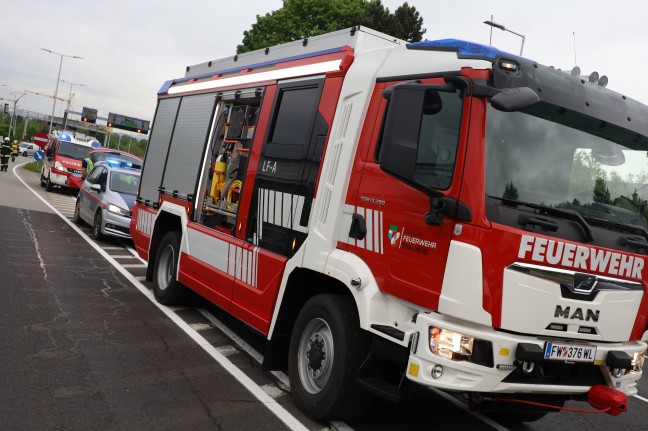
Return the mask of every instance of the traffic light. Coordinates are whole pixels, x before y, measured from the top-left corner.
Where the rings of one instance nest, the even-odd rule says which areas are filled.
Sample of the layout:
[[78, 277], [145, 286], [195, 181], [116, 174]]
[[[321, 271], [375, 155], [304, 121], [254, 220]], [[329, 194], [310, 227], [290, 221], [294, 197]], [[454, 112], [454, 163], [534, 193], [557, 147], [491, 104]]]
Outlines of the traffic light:
[[96, 118], [88, 117], [89, 116], [85, 116], [83, 117], [82, 118], [82, 122], [90, 123], [92, 124], [96, 123]]

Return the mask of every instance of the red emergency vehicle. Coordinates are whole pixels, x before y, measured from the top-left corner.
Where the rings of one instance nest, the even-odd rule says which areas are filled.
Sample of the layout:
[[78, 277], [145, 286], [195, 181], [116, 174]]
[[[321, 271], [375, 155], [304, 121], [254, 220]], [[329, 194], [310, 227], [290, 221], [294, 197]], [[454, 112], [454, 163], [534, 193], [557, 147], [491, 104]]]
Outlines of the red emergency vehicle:
[[50, 141], [45, 149], [45, 157], [41, 170], [40, 183], [48, 192], [53, 190], [55, 186], [62, 188], [70, 188], [75, 190], [79, 190], [82, 182], [81, 173], [81, 168], [82, 160], [87, 157], [89, 153], [94, 147], [92, 146], [94, 142], [100, 145], [97, 141], [92, 140], [83, 140], [75, 138], [71, 133], [65, 132], [61, 132]]
[[[131, 226], [131, 235], [140, 256], [149, 261], [147, 277], [154, 282], [155, 297], [163, 304], [180, 304], [190, 288], [268, 337], [263, 366], [269, 369], [287, 369], [295, 402], [313, 419], [358, 416], [376, 395], [397, 401], [412, 383], [463, 394], [472, 408], [504, 409], [522, 420], [534, 420], [570, 399], [585, 400], [616, 415], [625, 409], [623, 397], [636, 394], [646, 348], [643, 339], [648, 317], [645, 258], [648, 248], [648, 107], [606, 88], [604, 80], [561, 71], [494, 48], [454, 39], [407, 43], [369, 29], [357, 27], [187, 68], [186, 76], [165, 82], [161, 89]], [[528, 401], [542, 403], [544, 408], [520, 404]]]

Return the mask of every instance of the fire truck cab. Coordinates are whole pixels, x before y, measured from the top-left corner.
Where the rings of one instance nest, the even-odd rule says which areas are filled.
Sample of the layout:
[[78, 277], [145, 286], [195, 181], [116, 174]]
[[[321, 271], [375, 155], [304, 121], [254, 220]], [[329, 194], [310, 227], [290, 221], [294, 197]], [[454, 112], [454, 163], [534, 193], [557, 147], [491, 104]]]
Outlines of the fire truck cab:
[[45, 150], [45, 157], [41, 171], [40, 181], [41, 186], [45, 187], [48, 192], [53, 190], [54, 186], [79, 190], [82, 181], [81, 174], [81, 168], [82, 160], [87, 157], [89, 153], [93, 148], [92, 144], [97, 141], [89, 141], [76, 139], [73, 134], [65, 132], [61, 132], [54, 139], [50, 140]]
[[646, 346], [642, 339], [648, 320], [645, 256], [648, 251], [648, 107], [591, 80], [486, 46], [452, 39], [407, 43], [366, 28], [354, 28], [189, 67], [185, 77], [167, 81], [158, 92], [159, 99], [130, 230], [139, 256], [149, 261], [147, 277], [154, 282], [155, 298], [165, 304], [181, 303], [192, 289], [267, 337], [264, 368], [287, 369], [295, 402], [312, 419], [343, 418], [362, 414], [374, 395], [397, 401], [410, 384], [418, 384], [464, 394], [472, 408], [516, 408], [506, 401], [541, 402], [546, 408], [520, 407], [520, 420], [534, 420], [569, 399], [586, 400], [594, 388], [604, 387], [628, 395], [636, 394]]

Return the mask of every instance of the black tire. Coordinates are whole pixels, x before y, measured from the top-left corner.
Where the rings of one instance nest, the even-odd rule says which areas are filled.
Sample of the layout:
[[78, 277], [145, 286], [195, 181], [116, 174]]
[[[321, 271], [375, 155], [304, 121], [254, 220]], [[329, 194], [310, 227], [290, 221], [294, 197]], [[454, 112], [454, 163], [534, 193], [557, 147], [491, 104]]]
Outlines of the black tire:
[[40, 183], [41, 187], [45, 187], [45, 179], [42, 171], [41, 170]]
[[45, 187], [47, 192], [52, 192], [53, 190], [53, 184], [50, 179], [51, 175], [51, 172], [47, 179], [46, 178], [46, 183]]
[[100, 208], [95, 214], [93, 226], [92, 235], [95, 240], [99, 240], [103, 239], [103, 234], [101, 233], [102, 217], [102, 212]]
[[80, 200], [77, 198], [75, 205], [75, 207], [73, 217], [73, 222], [78, 225], [83, 225], [84, 223], [80, 216]]
[[187, 287], [178, 282], [176, 276], [179, 258], [181, 235], [179, 231], [170, 231], [162, 238], [155, 257], [153, 275], [153, 290], [156, 300], [160, 303], [166, 305], [181, 305], [187, 302], [190, 293]]
[[25, 157], [29, 156], [28, 155], [26, 151], [25, 151], [21, 154]]
[[290, 342], [288, 370], [292, 395], [298, 407], [309, 417], [315, 420], [342, 419], [359, 418], [368, 410], [374, 399], [372, 395], [359, 388], [356, 382], [357, 371], [368, 350], [368, 338], [360, 328], [355, 304], [351, 298], [346, 296], [321, 294], [313, 297], [304, 305], [295, 322]]

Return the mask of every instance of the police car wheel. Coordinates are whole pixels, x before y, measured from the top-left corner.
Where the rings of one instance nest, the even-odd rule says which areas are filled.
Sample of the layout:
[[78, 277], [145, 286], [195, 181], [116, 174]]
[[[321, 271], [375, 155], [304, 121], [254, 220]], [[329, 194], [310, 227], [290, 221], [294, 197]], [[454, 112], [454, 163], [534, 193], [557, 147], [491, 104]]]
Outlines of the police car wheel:
[[103, 237], [102, 230], [101, 232], [102, 226], [102, 211], [98, 210], [95, 215], [94, 219], [92, 235], [95, 240], [101, 240]]
[[320, 294], [307, 301], [297, 317], [290, 341], [288, 370], [292, 395], [296, 403], [305, 414], [315, 420], [358, 418], [364, 414], [372, 404], [374, 397], [360, 388], [356, 381], [357, 372], [368, 351], [368, 336], [360, 329], [357, 312], [352, 298], [341, 295]]
[[73, 215], [73, 222], [79, 225], [83, 225], [84, 223], [80, 216], [80, 201], [81, 200], [77, 199], [75, 205], [75, 207]]
[[155, 257], [153, 273], [153, 290], [156, 300], [160, 303], [166, 305], [180, 305], [186, 302], [189, 296], [189, 289], [176, 280], [176, 276], [179, 254], [181, 236], [180, 232], [174, 231], [170, 231], [162, 238]]

